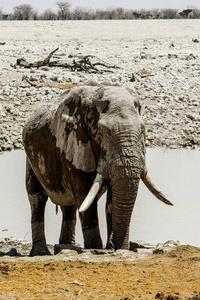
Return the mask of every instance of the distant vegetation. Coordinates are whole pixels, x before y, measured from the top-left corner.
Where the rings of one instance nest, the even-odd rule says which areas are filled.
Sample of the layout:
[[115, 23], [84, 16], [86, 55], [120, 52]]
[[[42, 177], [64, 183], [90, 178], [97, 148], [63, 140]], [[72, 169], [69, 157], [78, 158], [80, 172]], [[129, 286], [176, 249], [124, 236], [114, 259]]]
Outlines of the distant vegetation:
[[200, 9], [193, 7], [191, 7], [182, 11], [175, 9], [168, 8], [164, 9], [160, 9], [144, 10], [146, 9], [136, 10], [132, 9], [128, 10], [123, 8], [112, 8], [104, 10], [94, 10], [89, 8], [77, 7], [72, 10], [70, 2], [62, 1], [56, 2], [57, 7], [57, 11], [54, 11], [50, 8], [39, 14], [31, 5], [27, 4], [18, 5], [13, 8], [13, 12], [9, 14], [5, 14], [3, 8], [0, 8], [0, 20], [114, 20], [137, 19], [178, 19], [182, 18], [191, 19], [200, 19]]

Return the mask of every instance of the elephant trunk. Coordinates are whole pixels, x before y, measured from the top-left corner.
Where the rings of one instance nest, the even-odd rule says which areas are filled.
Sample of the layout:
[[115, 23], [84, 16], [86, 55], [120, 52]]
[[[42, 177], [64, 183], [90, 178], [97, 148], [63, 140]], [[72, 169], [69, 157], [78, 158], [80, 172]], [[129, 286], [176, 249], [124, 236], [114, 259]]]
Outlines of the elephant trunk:
[[[133, 209], [137, 195], [140, 177], [141, 172], [140, 168], [137, 163], [137, 159], [133, 157], [127, 159], [127, 157], [120, 157], [119, 161], [113, 165], [112, 169], [111, 182], [110, 180], [112, 195], [112, 231], [111, 242], [115, 249], [128, 249], [129, 235], [129, 228]], [[130, 165], [130, 160], [132, 162]]]

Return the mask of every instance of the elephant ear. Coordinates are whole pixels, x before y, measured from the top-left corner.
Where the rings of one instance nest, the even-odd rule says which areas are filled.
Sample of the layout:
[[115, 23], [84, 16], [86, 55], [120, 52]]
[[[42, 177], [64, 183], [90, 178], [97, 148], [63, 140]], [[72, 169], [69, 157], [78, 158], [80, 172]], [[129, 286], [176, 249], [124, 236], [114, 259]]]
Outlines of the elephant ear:
[[93, 122], [93, 110], [94, 112], [93, 102], [96, 92], [97, 87], [90, 87], [86, 88], [82, 87], [83, 88], [76, 88], [65, 94], [65, 99], [59, 106], [54, 118], [53, 126], [52, 131], [56, 138], [56, 145], [70, 162], [78, 169], [87, 172], [92, 172], [96, 170], [97, 163], [95, 154], [93, 149], [91, 133], [90, 127], [90, 123]]

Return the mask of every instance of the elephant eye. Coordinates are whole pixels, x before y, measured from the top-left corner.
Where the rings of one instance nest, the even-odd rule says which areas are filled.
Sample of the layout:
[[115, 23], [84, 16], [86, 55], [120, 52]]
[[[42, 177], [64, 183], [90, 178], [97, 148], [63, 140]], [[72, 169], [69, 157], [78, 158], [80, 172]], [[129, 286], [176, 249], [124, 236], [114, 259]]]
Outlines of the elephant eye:
[[141, 114], [141, 106], [139, 100], [134, 100], [134, 105], [137, 110], [138, 110], [139, 114]]
[[139, 114], [141, 114], [141, 106], [139, 102], [138, 109]]
[[141, 120], [141, 134], [144, 136], [146, 136], [146, 132], [145, 123], [144, 125], [143, 120]]

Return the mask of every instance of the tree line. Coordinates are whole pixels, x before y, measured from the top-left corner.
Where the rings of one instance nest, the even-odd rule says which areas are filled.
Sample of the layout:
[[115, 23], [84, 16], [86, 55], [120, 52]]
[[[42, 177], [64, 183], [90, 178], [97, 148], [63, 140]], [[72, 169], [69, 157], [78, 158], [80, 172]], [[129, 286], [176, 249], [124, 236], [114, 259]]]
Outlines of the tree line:
[[153, 9], [149, 10], [143, 9], [139, 10], [119, 8], [111, 8], [104, 10], [94, 10], [90, 8], [77, 7], [72, 10], [70, 2], [62, 1], [56, 1], [57, 11], [53, 11], [51, 8], [47, 9], [42, 13], [38, 13], [31, 5], [27, 4], [23, 4], [15, 6], [12, 13], [6, 15], [3, 11], [3, 8], [0, 8], [0, 20], [109, 20], [142, 19], [178, 19], [183, 18], [200, 19], [200, 9], [193, 7], [194, 8], [189, 8], [179, 12], [178, 9], [165, 8], [167, 9]]

